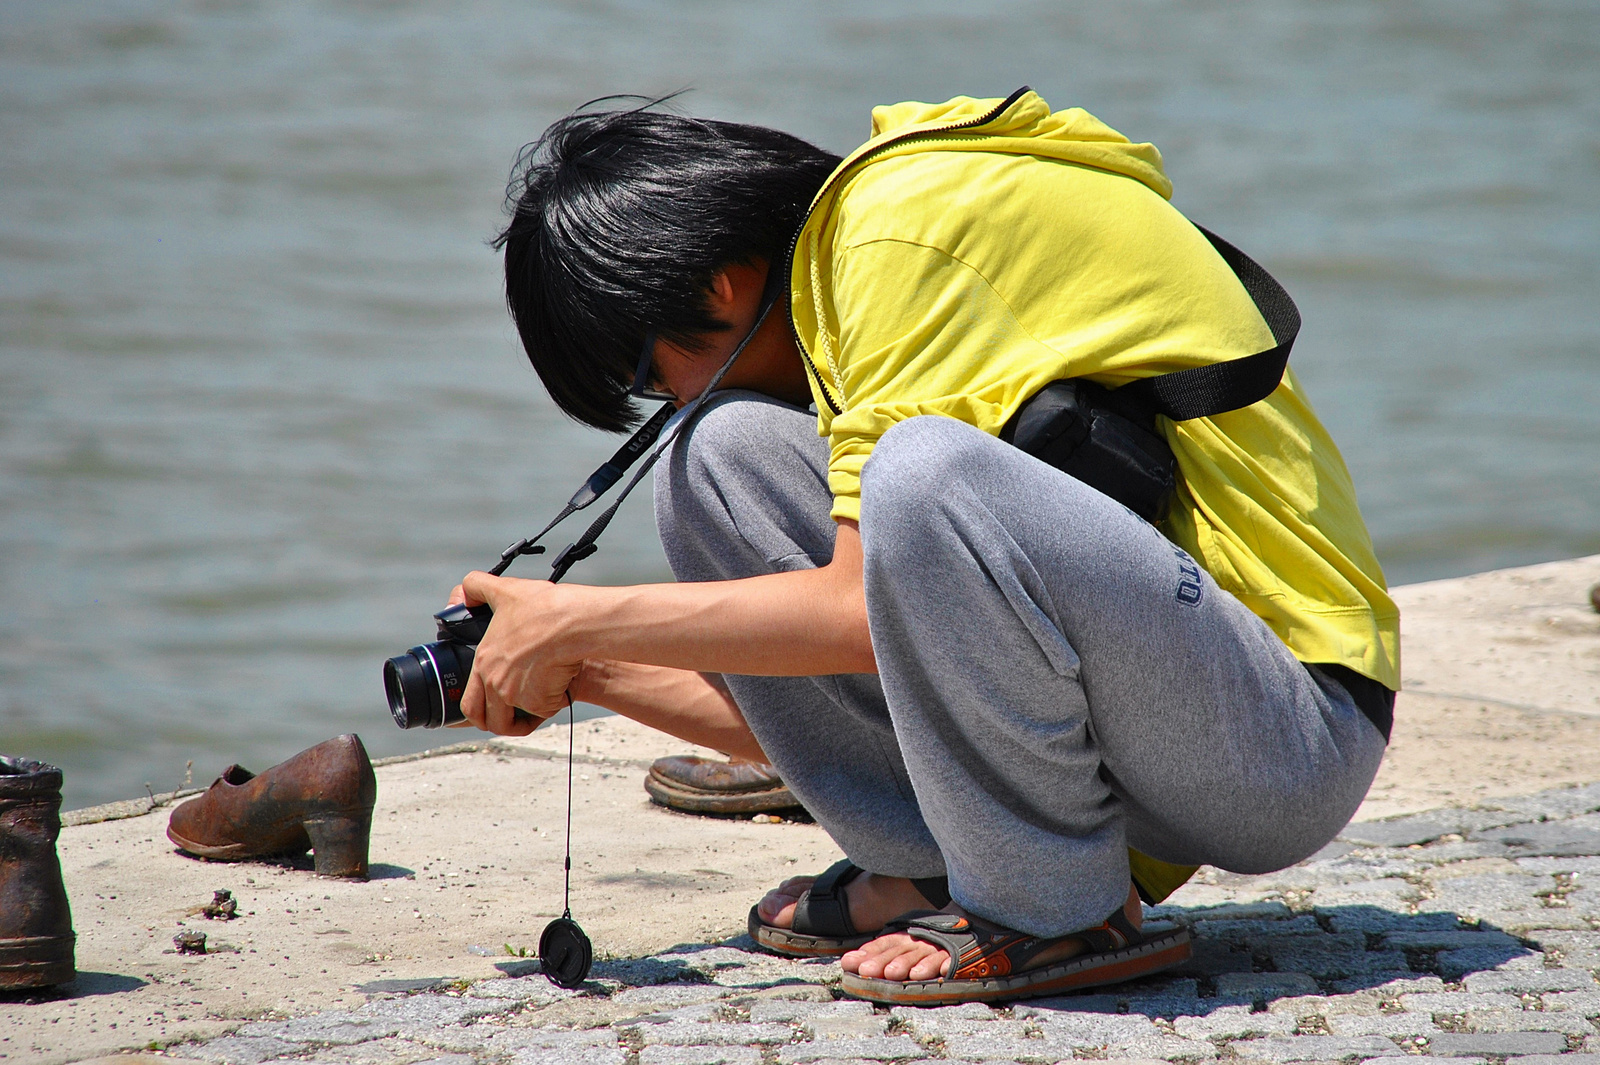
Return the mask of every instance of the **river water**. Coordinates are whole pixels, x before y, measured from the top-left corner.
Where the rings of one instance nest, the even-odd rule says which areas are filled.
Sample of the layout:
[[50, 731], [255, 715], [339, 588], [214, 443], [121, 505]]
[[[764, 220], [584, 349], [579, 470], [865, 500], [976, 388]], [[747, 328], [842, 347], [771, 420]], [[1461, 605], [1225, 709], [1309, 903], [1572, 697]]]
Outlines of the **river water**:
[[[440, 733], [400, 733], [387, 721], [379, 663], [430, 634], [429, 616], [454, 581], [540, 522], [616, 442], [566, 423], [542, 396], [501, 307], [491, 236], [514, 152], [565, 110], [603, 93], [688, 91], [680, 106], [699, 114], [778, 125], [842, 153], [863, 139], [871, 104], [1036, 88], [1056, 106], [1080, 105], [1164, 151], [1182, 209], [1250, 250], [1291, 288], [1307, 318], [1294, 362], [1347, 458], [1392, 583], [1600, 551], [1600, 7], [1591, 0], [1229, 3], [749, 2], [230, 0], [48, 4], [2, 0], [0, 31], [0, 749], [64, 765], [69, 807], [104, 801], [212, 777], [232, 760], [258, 770], [335, 733], [358, 729], [376, 755], [441, 743]], [[667, 577], [642, 491], [580, 578], [620, 583]]]

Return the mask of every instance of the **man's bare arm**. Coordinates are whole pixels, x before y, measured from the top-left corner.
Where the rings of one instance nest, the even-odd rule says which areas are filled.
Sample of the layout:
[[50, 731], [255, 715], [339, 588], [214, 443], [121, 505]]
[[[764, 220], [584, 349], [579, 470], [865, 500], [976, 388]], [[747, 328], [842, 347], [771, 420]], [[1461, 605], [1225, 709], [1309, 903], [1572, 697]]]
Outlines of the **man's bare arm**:
[[833, 560], [825, 567], [730, 581], [607, 588], [498, 578], [475, 572], [462, 581], [466, 596], [471, 602], [490, 602], [496, 617], [478, 652], [461, 708], [470, 721], [495, 732], [510, 732], [514, 706], [543, 718], [565, 706], [565, 694], [585, 660], [638, 663], [699, 672], [794, 676], [876, 672], [866, 616], [859, 533], [854, 523], [839, 523]]
[[573, 699], [591, 703], [685, 741], [749, 761], [768, 761], [721, 677], [668, 667], [622, 662], [593, 660], [586, 662], [570, 689]]

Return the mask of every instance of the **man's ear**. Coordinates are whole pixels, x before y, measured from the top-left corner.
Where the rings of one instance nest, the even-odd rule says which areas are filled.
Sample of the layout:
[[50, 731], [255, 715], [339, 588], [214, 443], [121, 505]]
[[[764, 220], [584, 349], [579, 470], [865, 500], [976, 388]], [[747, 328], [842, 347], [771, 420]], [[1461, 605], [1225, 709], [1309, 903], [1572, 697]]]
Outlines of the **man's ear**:
[[[718, 310], [725, 310], [733, 305], [734, 299], [734, 287], [728, 273], [725, 269], [719, 269], [711, 276], [710, 287], [711, 297], [714, 313]], [[719, 313], [716, 317], [724, 316]]]

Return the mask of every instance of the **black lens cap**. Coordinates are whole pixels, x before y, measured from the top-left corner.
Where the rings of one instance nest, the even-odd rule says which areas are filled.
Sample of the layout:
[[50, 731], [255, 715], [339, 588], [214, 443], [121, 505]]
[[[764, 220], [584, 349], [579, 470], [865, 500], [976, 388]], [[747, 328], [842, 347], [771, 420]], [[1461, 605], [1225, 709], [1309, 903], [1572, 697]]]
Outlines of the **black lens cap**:
[[583, 983], [590, 972], [592, 961], [592, 946], [588, 937], [576, 922], [565, 916], [551, 921], [541, 935], [538, 952], [544, 974], [554, 985], [567, 989], [575, 989]]

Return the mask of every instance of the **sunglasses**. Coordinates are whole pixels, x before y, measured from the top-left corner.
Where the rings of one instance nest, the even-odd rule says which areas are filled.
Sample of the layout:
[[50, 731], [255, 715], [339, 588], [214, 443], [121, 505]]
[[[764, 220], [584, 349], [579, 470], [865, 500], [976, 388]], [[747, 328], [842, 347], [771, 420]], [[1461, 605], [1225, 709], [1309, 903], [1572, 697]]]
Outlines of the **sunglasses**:
[[[747, 347], [768, 316], [780, 296], [787, 273], [783, 271], [769, 271], [756, 318], [753, 324], [708, 384], [706, 392], [712, 391]], [[651, 382], [656, 332], [650, 329], [645, 335], [633, 381], [626, 395], [637, 398], [678, 403], [683, 401], [672, 391], [652, 387]]]
[[646, 332], [632, 386], [627, 395], [634, 397], [649, 400], [676, 402], [678, 398], [672, 391], [652, 387], [650, 380], [653, 368], [653, 352], [656, 340], [656, 333], [652, 330]]

